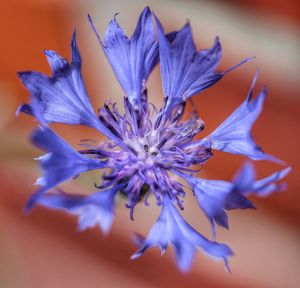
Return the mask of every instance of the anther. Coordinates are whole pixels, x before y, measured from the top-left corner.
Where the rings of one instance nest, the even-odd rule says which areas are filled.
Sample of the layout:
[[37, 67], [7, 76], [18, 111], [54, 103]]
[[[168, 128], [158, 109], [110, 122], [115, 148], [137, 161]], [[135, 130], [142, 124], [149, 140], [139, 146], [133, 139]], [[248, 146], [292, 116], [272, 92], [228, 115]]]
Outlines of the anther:
[[149, 151], [149, 147], [146, 143], [144, 146], [144, 149], [147, 153]]

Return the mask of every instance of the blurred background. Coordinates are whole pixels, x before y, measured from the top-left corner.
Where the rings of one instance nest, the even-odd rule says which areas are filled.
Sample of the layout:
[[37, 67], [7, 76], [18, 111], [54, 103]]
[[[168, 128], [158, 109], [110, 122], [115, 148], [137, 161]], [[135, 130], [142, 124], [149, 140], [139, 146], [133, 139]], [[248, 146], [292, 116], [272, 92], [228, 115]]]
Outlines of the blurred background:
[[[0, 56], [0, 208], [0, 287], [6, 288], [161, 287], [300, 287], [300, 229], [299, 152], [300, 54], [299, 3], [295, 0], [278, 1], [274, 0], [183, 1], [93, 0], [80, 1], [62, 0], [12, 0], [0, 2], [0, 33], [1, 37]], [[198, 49], [211, 47], [216, 34], [220, 37], [223, 48], [222, 71], [248, 57], [255, 55], [256, 59], [232, 72], [216, 85], [192, 100], [206, 123], [206, 129], [203, 133], [207, 135], [233, 111], [245, 98], [255, 71], [259, 67], [261, 72], [256, 91], [267, 85], [270, 91], [262, 114], [253, 130], [256, 141], [265, 150], [292, 165], [294, 169], [286, 179], [289, 186], [285, 193], [277, 193], [266, 199], [253, 199], [258, 209], [254, 211], [230, 211], [230, 231], [219, 230], [218, 239], [227, 243], [232, 247], [236, 255], [229, 260], [233, 274], [226, 273], [221, 263], [213, 261], [199, 252], [190, 274], [182, 275], [175, 267], [172, 248], [162, 258], [158, 249], [152, 248], [140, 259], [133, 261], [128, 260], [136, 248], [131, 242], [132, 233], [136, 231], [145, 235], [158, 216], [159, 211], [153, 203], [148, 209], [141, 205], [137, 207], [135, 221], [129, 221], [129, 213], [122, 201], [117, 208], [117, 216], [109, 236], [103, 236], [97, 228], [80, 233], [76, 232], [76, 219], [64, 214], [37, 207], [26, 217], [21, 211], [28, 196], [36, 189], [33, 184], [40, 173], [37, 163], [33, 159], [42, 153], [30, 145], [28, 138], [36, 124], [32, 118], [22, 115], [16, 118], [15, 112], [19, 104], [28, 100], [28, 94], [16, 76], [16, 71], [35, 70], [50, 73], [42, 50], [51, 49], [66, 57], [70, 56], [70, 39], [76, 25], [78, 33], [78, 43], [83, 59], [83, 75], [95, 108], [100, 107], [107, 97], [119, 102], [123, 94], [87, 22], [87, 13], [91, 14], [99, 33], [103, 35], [107, 24], [116, 12], [120, 12], [118, 19], [124, 29], [131, 35], [141, 11], [147, 4], [160, 19], [168, 31], [175, 30], [182, 26], [188, 18], [191, 22]], [[244, 160], [242, 157], [216, 153], [201, 174], [210, 178], [229, 180]], [[184, 216], [199, 232], [209, 237], [209, 225], [192, 197], [186, 200]], [[55, 125], [55, 129], [75, 146], [81, 138], [101, 139], [99, 135], [87, 128]], [[93, 191], [93, 184], [100, 177], [94, 174], [84, 175], [79, 179], [64, 186], [69, 192], [87, 193]], [[151, 100], [158, 105], [162, 99], [158, 66], [150, 78], [148, 86]], [[282, 168], [274, 163], [255, 162], [259, 178], [264, 177]]]

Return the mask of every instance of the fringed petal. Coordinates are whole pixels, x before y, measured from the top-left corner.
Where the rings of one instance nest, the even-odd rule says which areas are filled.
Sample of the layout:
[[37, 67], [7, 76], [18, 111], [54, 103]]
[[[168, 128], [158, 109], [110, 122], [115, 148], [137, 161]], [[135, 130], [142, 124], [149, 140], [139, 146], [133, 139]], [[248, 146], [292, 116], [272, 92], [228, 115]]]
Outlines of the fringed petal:
[[51, 129], [44, 127], [45, 128], [40, 128], [35, 131], [32, 136], [32, 141], [34, 145], [46, 151], [46, 154], [37, 158], [43, 170], [43, 176], [38, 179], [36, 184], [43, 186], [32, 196], [30, 198], [26, 206], [26, 210], [30, 210], [40, 196], [44, 194], [48, 190], [65, 181], [84, 172], [91, 170], [104, 168], [107, 167], [107, 162], [89, 158], [81, 154], [75, 150], [67, 143], [55, 134]]
[[211, 134], [205, 138], [192, 144], [194, 146], [203, 146], [222, 151], [234, 154], [240, 154], [248, 157], [254, 160], [268, 160], [282, 163], [283, 162], [270, 155], [264, 153], [255, 143], [251, 135], [251, 129], [262, 110], [263, 104], [267, 93], [266, 89], [262, 90], [256, 98], [252, 100], [252, 94], [256, 80], [258, 76], [258, 72], [253, 79], [250, 91], [245, 101], [216, 129]]
[[233, 253], [227, 245], [209, 240], [200, 234], [189, 225], [182, 217], [169, 199], [165, 196], [160, 216], [159, 216], [158, 220], [151, 229], [146, 239], [140, 239], [141, 246], [135, 254], [130, 258], [134, 259], [140, 256], [150, 247], [155, 246], [159, 246], [162, 251], [165, 251], [169, 243], [173, 245], [175, 249], [178, 266], [182, 272], [188, 271], [191, 267], [195, 252], [197, 247], [200, 247], [204, 252], [213, 257], [224, 260], [225, 265], [227, 266], [227, 258], [233, 255]]
[[61, 210], [66, 212], [70, 214], [78, 216], [78, 228], [80, 231], [97, 226], [99, 226], [104, 234], [108, 233], [111, 227], [114, 217], [114, 198], [119, 188], [118, 186], [114, 186], [116, 187], [99, 192], [94, 193], [88, 196], [84, 195], [75, 195], [64, 193], [64, 192], [44, 194], [38, 199], [37, 204], [41, 205], [50, 209], [57, 210]]
[[254, 168], [251, 162], [246, 162], [233, 178], [232, 182], [217, 180], [208, 180], [194, 177], [176, 170], [172, 171], [176, 174], [185, 179], [192, 188], [197, 199], [199, 205], [210, 222], [213, 236], [214, 238], [216, 235], [216, 224], [225, 228], [229, 229], [228, 221], [228, 217], [225, 210], [255, 208], [252, 202], [245, 197], [250, 194], [262, 197], [267, 196], [273, 192], [283, 190], [285, 187], [285, 183], [274, 183], [279, 181], [289, 173], [292, 168], [288, 167], [265, 178], [256, 181]]
[[104, 51], [107, 58], [110, 63], [119, 82], [125, 94], [128, 98], [131, 104], [136, 107], [140, 100], [145, 89], [145, 83], [154, 67], [158, 62], [158, 45], [156, 40], [153, 26], [152, 15], [150, 10], [147, 6], [141, 14], [134, 32], [130, 39], [126, 36], [124, 32], [117, 22], [116, 15], [109, 24], [104, 37], [104, 42], [102, 42], [90, 17], [89, 18], [90, 23]]
[[[172, 43], [169, 38], [165, 36], [163, 28], [159, 20], [156, 17], [157, 28], [158, 32], [161, 73], [164, 96], [167, 99], [165, 109], [167, 115], [172, 112], [173, 108], [185, 101], [192, 96], [206, 89], [221, 79], [229, 70], [225, 72], [217, 72], [216, 69], [221, 59], [222, 51], [221, 45], [217, 36], [211, 49], [201, 50], [197, 52], [193, 39], [190, 24], [188, 23], [174, 35]], [[246, 59], [231, 69], [230, 71], [235, 68], [251, 59]]]
[[30, 115], [35, 116], [33, 112], [33, 104], [46, 123], [56, 122], [74, 125], [82, 124], [96, 129], [109, 138], [117, 142], [119, 140], [104, 124], [100, 122], [94, 112], [81, 75], [81, 57], [76, 42], [76, 32], [74, 32], [71, 45], [72, 49], [72, 59], [71, 64], [66, 60], [53, 51], [46, 50], [45, 53], [53, 73], [52, 78], [41, 73], [32, 71], [20, 72], [18, 74], [24, 85], [31, 94], [31, 104], [24, 104], [20, 106], [17, 112], [23, 112]]

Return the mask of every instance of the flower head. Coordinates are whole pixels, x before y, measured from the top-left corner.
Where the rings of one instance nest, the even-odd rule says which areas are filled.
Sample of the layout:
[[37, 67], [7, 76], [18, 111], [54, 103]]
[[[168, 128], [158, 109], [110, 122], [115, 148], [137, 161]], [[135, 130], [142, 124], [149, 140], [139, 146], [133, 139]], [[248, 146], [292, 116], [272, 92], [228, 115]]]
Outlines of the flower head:
[[[266, 93], [265, 89], [253, 100], [252, 93], [258, 73], [254, 78], [249, 94], [244, 102], [213, 132], [208, 136], [196, 141], [193, 139], [204, 129], [204, 124], [195, 111], [187, 120], [183, 120], [186, 102], [190, 98], [217, 82], [227, 73], [251, 59], [245, 60], [224, 72], [217, 71], [221, 56], [221, 44], [217, 37], [211, 49], [197, 51], [193, 39], [190, 24], [186, 24], [178, 31], [166, 34], [159, 20], [153, 16], [149, 8], [145, 8], [140, 17], [133, 35], [129, 39], [116, 21], [116, 16], [109, 24], [103, 42], [89, 16], [89, 21], [124, 93], [124, 113], [119, 112], [117, 105], [107, 100], [96, 116], [89, 99], [81, 74], [81, 58], [77, 45], [75, 31], [71, 42], [72, 58], [70, 63], [53, 51], [46, 50], [45, 54], [54, 74], [50, 77], [40, 73], [31, 71], [17, 73], [30, 93], [30, 103], [21, 105], [18, 110], [35, 117], [41, 125], [35, 130], [32, 137], [33, 144], [47, 152], [38, 158], [44, 175], [36, 181], [40, 187], [29, 200], [26, 207], [27, 211], [37, 204], [56, 210], [62, 210], [79, 217], [79, 230], [99, 225], [106, 234], [109, 230], [114, 217], [114, 198], [120, 192], [126, 195], [131, 220], [134, 218], [134, 208], [142, 198], [147, 206], [147, 198], [152, 195], [156, 198], [157, 205], [161, 207], [161, 213], [146, 239], [139, 237], [140, 249], [131, 257], [135, 259], [151, 246], [157, 245], [164, 251], [170, 242], [175, 248], [178, 266], [183, 271], [189, 270], [197, 247], [211, 256], [224, 260], [226, 267], [228, 259], [233, 253], [227, 245], [209, 240], [193, 229], [183, 218], [177, 209], [184, 209], [184, 196], [192, 190], [201, 208], [211, 223], [214, 237], [216, 236], [215, 224], [228, 228], [228, 217], [225, 211], [232, 209], [255, 208], [246, 197], [251, 193], [258, 196], [266, 196], [276, 190], [281, 190], [286, 186], [273, 183], [280, 180], [289, 172], [290, 167], [261, 180], [255, 180], [255, 172], [253, 167], [248, 161], [231, 182], [218, 180], [206, 180], [195, 176], [195, 165], [202, 165], [213, 156], [213, 149], [235, 154], [241, 154], [254, 160], [264, 160], [279, 161], [274, 157], [264, 153], [255, 143], [250, 133], [251, 128], [261, 112]], [[85, 125], [95, 129], [107, 137], [107, 140], [100, 143], [86, 140], [81, 143], [85, 148], [77, 151], [57, 135], [49, 126], [53, 121], [71, 125]], [[65, 181], [85, 172], [96, 169], [104, 169], [101, 182], [98, 187], [99, 191], [87, 196], [61, 192], [49, 191]], [[147, 87], [146, 83], [151, 71], [160, 62], [163, 89], [163, 105], [159, 110], [148, 101]], [[178, 176], [186, 181], [191, 189], [178, 182]], [[157, 29], [153, 28], [155, 19]]]

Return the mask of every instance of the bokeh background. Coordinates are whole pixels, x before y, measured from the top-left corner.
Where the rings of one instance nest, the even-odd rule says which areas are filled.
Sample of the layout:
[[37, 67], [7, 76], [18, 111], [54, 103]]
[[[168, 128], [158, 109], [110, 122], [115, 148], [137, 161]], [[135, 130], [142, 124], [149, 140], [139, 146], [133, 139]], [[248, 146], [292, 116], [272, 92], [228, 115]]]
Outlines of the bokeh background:
[[[300, 56], [299, 4], [297, 0], [186, 1], [90, 0], [85, 1], [51, 0], [12, 0], [0, 2], [0, 11], [0, 173], [0, 287], [6, 288], [161, 287], [300, 287], [300, 241], [299, 232], [300, 200], [299, 182]], [[35, 188], [33, 184], [40, 173], [38, 166], [33, 159], [42, 153], [31, 146], [28, 140], [31, 130], [37, 125], [32, 118], [22, 115], [15, 119], [15, 110], [21, 102], [28, 100], [28, 94], [16, 76], [16, 71], [35, 70], [50, 72], [42, 52], [45, 48], [55, 50], [66, 57], [70, 56], [70, 42], [73, 29], [77, 26], [79, 47], [83, 58], [83, 74], [93, 104], [98, 107], [109, 97], [117, 101], [121, 99], [122, 93], [87, 21], [86, 14], [90, 13], [99, 32], [102, 36], [109, 21], [117, 11], [119, 21], [129, 34], [134, 29], [138, 15], [146, 4], [150, 6], [169, 31], [177, 29], [190, 19], [198, 48], [209, 48], [215, 36], [219, 36], [223, 45], [223, 58], [220, 69], [227, 69], [246, 57], [256, 55], [256, 60], [244, 65], [228, 75], [220, 82], [193, 100], [206, 124], [205, 136], [210, 132], [244, 100], [257, 67], [262, 71], [255, 91], [266, 85], [270, 88], [264, 111], [253, 130], [256, 141], [268, 152], [277, 156], [293, 166], [293, 171], [286, 179], [289, 185], [285, 193], [277, 193], [266, 199], [253, 199], [258, 210], [230, 212], [230, 231], [219, 231], [219, 240], [232, 245], [236, 255], [230, 261], [232, 274], [226, 273], [221, 263], [213, 261], [199, 252], [190, 274], [181, 275], [174, 264], [172, 248], [162, 258], [158, 249], [151, 249], [140, 259], [133, 261], [128, 260], [136, 248], [131, 241], [132, 232], [137, 231], [145, 235], [160, 213], [154, 204], [147, 208], [142, 206], [137, 207], [135, 221], [129, 221], [128, 211], [121, 200], [118, 205], [116, 220], [109, 235], [104, 237], [97, 228], [80, 233], [76, 232], [76, 219], [62, 213], [57, 213], [37, 207], [26, 217], [21, 211], [27, 198]], [[202, 175], [212, 178], [229, 180], [244, 160], [242, 157], [215, 153], [215, 157], [206, 165]], [[187, 199], [184, 215], [193, 226], [205, 235], [209, 237], [209, 227], [192, 197]], [[75, 146], [81, 138], [102, 138], [88, 128], [55, 125], [55, 129]], [[69, 191], [84, 193], [93, 192], [93, 184], [100, 177], [93, 172], [63, 187]], [[162, 99], [158, 67], [152, 75], [148, 86], [151, 100], [158, 105]], [[276, 164], [260, 162], [255, 164], [260, 178], [282, 168]]]

